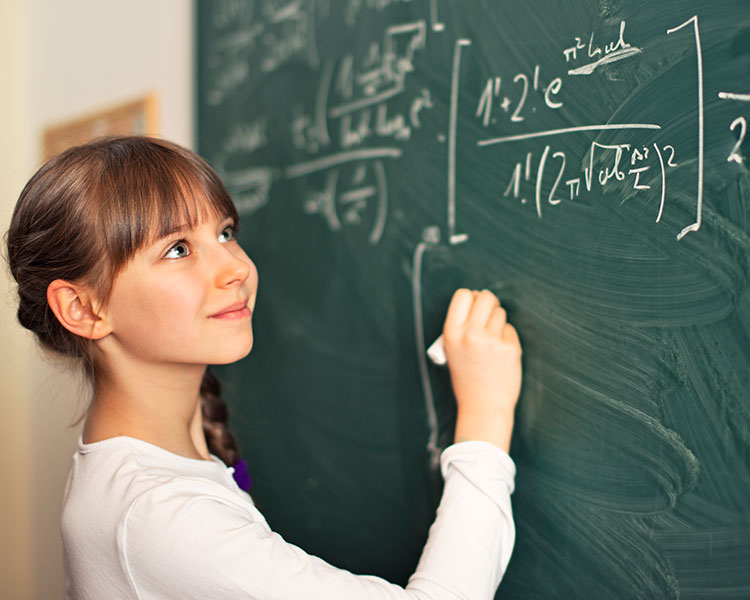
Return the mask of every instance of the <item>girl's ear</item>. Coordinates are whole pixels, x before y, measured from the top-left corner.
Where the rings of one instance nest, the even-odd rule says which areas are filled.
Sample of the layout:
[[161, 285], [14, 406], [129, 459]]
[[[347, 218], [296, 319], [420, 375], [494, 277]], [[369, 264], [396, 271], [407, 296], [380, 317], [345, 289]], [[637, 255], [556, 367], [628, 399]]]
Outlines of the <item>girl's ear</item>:
[[58, 279], [50, 283], [47, 290], [47, 302], [58, 320], [68, 331], [85, 338], [95, 340], [103, 338], [112, 331], [106, 319], [99, 315], [99, 311], [92, 291], [86, 286], [76, 283]]

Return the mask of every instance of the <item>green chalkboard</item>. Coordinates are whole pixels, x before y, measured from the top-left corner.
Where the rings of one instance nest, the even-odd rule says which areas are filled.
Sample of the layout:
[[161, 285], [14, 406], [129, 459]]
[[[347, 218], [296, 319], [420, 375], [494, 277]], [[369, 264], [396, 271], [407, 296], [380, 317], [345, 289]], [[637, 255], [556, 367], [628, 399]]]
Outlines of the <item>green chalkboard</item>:
[[525, 377], [511, 452], [519, 469], [514, 502], [518, 542], [498, 598], [750, 598], [750, 143], [750, 6], [746, 0], [693, 1], [597, 0], [277, 0], [197, 2], [197, 148], [225, 178], [242, 216], [241, 240], [260, 270], [260, 290], [254, 322], [257, 342], [249, 359], [220, 370], [240, 442], [255, 478], [257, 499], [272, 526], [289, 540], [341, 567], [404, 582], [416, 564], [441, 488], [434, 457], [450, 440], [455, 415], [448, 372], [427, 362], [424, 349], [439, 333], [450, 296], [456, 287], [490, 288], [499, 295], [523, 340]]

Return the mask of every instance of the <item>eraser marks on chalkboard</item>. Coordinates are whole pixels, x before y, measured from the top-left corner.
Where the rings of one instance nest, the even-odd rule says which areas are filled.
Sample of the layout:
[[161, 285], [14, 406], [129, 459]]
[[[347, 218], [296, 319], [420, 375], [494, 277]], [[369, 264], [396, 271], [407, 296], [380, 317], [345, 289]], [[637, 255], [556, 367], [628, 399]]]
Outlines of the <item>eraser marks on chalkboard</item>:
[[444, 349], [444, 345], [443, 338], [442, 333], [428, 349], [427, 353], [431, 360], [437, 365], [441, 366], [446, 364], [447, 360]]

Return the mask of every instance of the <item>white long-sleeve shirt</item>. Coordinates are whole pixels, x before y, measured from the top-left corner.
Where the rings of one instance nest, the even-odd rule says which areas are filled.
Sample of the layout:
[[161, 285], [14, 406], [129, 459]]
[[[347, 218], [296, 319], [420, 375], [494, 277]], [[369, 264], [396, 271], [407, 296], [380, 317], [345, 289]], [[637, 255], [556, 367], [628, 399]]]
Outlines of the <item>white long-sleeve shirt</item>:
[[373, 576], [359, 576], [334, 567], [288, 543], [271, 530], [249, 496], [235, 485], [231, 470], [217, 458], [207, 461], [185, 458], [148, 443], [128, 437], [118, 437], [91, 444], [80, 443], [74, 458], [66, 491], [62, 522], [66, 577], [66, 598], [79, 600], [156, 599], [354, 600], [359, 599], [480, 600], [492, 598], [508, 563], [515, 538], [510, 499], [514, 487], [515, 465], [508, 455], [488, 443], [467, 441], [447, 448], [440, 457], [445, 484], [439, 508], [417, 568], [405, 589]]

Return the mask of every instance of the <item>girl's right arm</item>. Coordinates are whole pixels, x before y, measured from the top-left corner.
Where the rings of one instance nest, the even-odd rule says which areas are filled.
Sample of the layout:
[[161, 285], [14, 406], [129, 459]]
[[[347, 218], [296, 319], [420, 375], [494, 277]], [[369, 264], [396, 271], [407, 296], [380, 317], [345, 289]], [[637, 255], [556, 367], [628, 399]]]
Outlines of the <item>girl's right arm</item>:
[[449, 591], [463, 598], [492, 598], [509, 562], [515, 540], [515, 532], [510, 497], [514, 488], [515, 466], [508, 454], [514, 421], [514, 413], [521, 386], [521, 348], [517, 332], [506, 320], [506, 314], [495, 295], [486, 290], [481, 292], [460, 289], [455, 292], [448, 310], [443, 332], [444, 346], [458, 408], [454, 445], [443, 451], [441, 461], [445, 484], [438, 512], [418, 567], [408, 586], [429, 598], [451, 597]]
[[516, 330], [506, 321], [506, 314], [495, 295], [486, 290], [480, 292], [460, 289], [455, 292], [448, 310], [443, 333], [445, 349], [458, 408], [455, 442], [475, 440], [490, 442], [508, 453], [514, 420], [514, 412], [521, 385], [521, 348]]

